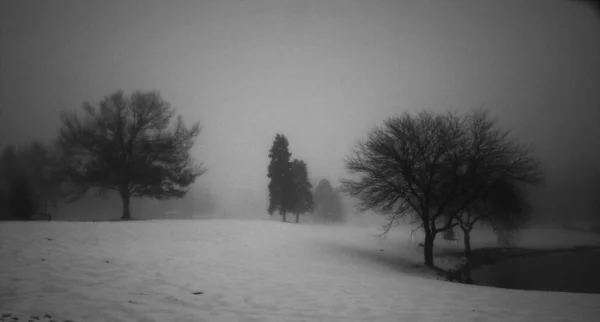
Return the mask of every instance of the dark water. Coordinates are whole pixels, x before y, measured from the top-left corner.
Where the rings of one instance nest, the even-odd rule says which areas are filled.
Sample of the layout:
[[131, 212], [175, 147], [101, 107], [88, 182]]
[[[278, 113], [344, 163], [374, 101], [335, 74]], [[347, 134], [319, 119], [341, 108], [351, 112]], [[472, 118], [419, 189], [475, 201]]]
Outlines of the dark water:
[[589, 249], [565, 250], [526, 255], [502, 260], [490, 265], [479, 266], [470, 270], [470, 274], [473, 284], [512, 289], [550, 291], [584, 293], [591, 293], [600, 294], [600, 248]]

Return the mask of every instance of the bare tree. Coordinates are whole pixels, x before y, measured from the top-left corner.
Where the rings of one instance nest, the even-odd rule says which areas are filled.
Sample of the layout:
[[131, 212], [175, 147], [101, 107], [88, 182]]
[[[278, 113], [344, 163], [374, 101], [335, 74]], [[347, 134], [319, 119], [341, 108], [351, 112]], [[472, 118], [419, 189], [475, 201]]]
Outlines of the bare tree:
[[118, 91], [110, 96], [104, 98], [97, 107], [86, 103], [82, 107], [84, 114], [81, 120], [76, 113], [62, 113], [63, 125], [60, 132], [59, 141], [68, 165], [69, 179], [76, 185], [83, 187], [75, 197], [80, 197], [90, 188], [98, 188], [100, 192], [115, 190], [120, 194], [123, 204], [122, 220], [131, 219], [130, 206], [131, 197], [150, 197], [155, 199], [178, 198], [185, 196], [187, 189], [205, 170], [194, 163], [189, 153], [200, 130], [198, 122], [188, 129], [183, 124], [181, 115], [173, 125], [172, 118], [176, 111], [155, 92], [136, 92], [129, 96], [124, 95], [123, 91]]
[[500, 178], [510, 181], [527, 181], [535, 179], [538, 174], [538, 163], [529, 157], [527, 149], [508, 137], [509, 132], [498, 127], [485, 111], [481, 110], [461, 116], [454, 113], [436, 114], [425, 111], [414, 116], [408, 113], [388, 119], [384, 125], [373, 130], [364, 141], [359, 142], [353, 154], [347, 161], [347, 169], [358, 178], [343, 181], [343, 190], [360, 199], [360, 210], [373, 210], [387, 215], [390, 221], [387, 229], [407, 215], [415, 218], [424, 231], [424, 256], [426, 266], [434, 266], [433, 247], [436, 234], [455, 226], [454, 218], [483, 195], [487, 188]]
[[490, 185], [485, 193], [462, 212], [456, 216], [456, 220], [463, 233], [465, 257], [471, 259], [471, 251], [470, 234], [476, 223], [488, 225], [494, 228], [499, 238], [508, 237], [508, 233], [517, 230], [529, 221], [533, 208], [528, 202], [523, 188], [513, 182], [503, 180], [500, 180]]

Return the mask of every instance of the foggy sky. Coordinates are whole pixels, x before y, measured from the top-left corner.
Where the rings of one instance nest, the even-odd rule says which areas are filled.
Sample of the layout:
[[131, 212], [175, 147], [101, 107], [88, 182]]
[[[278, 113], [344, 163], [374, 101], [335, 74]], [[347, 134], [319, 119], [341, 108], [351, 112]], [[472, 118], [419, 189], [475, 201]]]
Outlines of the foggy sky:
[[[59, 109], [78, 109], [85, 100], [94, 103], [117, 90], [158, 90], [189, 122], [200, 121], [204, 127], [193, 153], [209, 170], [199, 181], [219, 196], [223, 205], [237, 210], [266, 209], [268, 151], [277, 132], [287, 135], [293, 157], [307, 161], [311, 178], [325, 177], [335, 181], [345, 175], [344, 160], [354, 143], [386, 118], [407, 110], [466, 110], [485, 106], [526, 143], [534, 143], [549, 172], [549, 181], [570, 177], [569, 171], [600, 164], [600, 21], [591, 8], [567, 1], [374, 1], [331, 0], [297, 1], [285, 0], [211, 1], [16, 1], [0, 3], [0, 138], [2, 144], [26, 142], [34, 138], [47, 139], [57, 135]], [[248, 200], [258, 200], [251, 207]]]

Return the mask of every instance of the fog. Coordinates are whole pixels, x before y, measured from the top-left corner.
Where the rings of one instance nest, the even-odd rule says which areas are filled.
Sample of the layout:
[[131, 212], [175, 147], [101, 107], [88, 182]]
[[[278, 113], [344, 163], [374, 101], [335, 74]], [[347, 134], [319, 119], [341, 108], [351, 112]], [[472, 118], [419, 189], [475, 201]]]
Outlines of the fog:
[[365, 1], [333, 0], [297, 1], [283, 0], [232, 1], [43, 1], [3, 1], [0, 5], [0, 144], [24, 143], [34, 139], [49, 140], [57, 134], [60, 109], [78, 109], [85, 100], [94, 103], [117, 90], [157, 90], [189, 123], [200, 121], [204, 128], [192, 153], [209, 171], [197, 180], [217, 198], [220, 211], [235, 214], [265, 214], [267, 207], [267, 154], [277, 132], [288, 136], [292, 158], [305, 159], [312, 180], [327, 178], [337, 187], [339, 179], [345, 176], [344, 161], [355, 142], [388, 117], [407, 111], [430, 110], [439, 111], [487, 108], [522, 141], [533, 144], [547, 171], [547, 186], [536, 191], [535, 198], [540, 216], [565, 215], [583, 218], [599, 212], [598, 185], [600, 157], [600, 20], [591, 7], [573, 1]]

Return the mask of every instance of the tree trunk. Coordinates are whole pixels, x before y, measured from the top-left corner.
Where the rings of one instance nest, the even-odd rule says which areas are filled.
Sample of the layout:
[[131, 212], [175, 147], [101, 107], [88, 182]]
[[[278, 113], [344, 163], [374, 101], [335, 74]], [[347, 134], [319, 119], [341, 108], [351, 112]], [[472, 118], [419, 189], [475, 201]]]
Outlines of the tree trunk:
[[296, 215], [296, 218], [295, 223], [299, 223], [299, 213], [294, 214]]
[[465, 256], [467, 259], [471, 259], [471, 254], [470, 235], [470, 231], [467, 229], [463, 228], [462, 231], [463, 231], [464, 241], [464, 250]]
[[282, 217], [282, 222], [286, 222], [286, 212], [284, 211], [279, 212], [281, 213]]
[[433, 248], [435, 235], [432, 230], [428, 221], [429, 220], [425, 220], [424, 224], [425, 238], [424, 245], [424, 249], [425, 265], [429, 267], [434, 267]]
[[123, 205], [123, 210], [121, 219], [124, 220], [131, 220], [130, 205], [130, 195], [128, 191], [124, 191], [124, 189], [121, 190], [121, 194]]
[[430, 232], [431, 233], [426, 233], [425, 237], [424, 250], [425, 261], [425, 265], [429, 267], [434, 267], [433, 251], [434, 239], [434, 235]]

